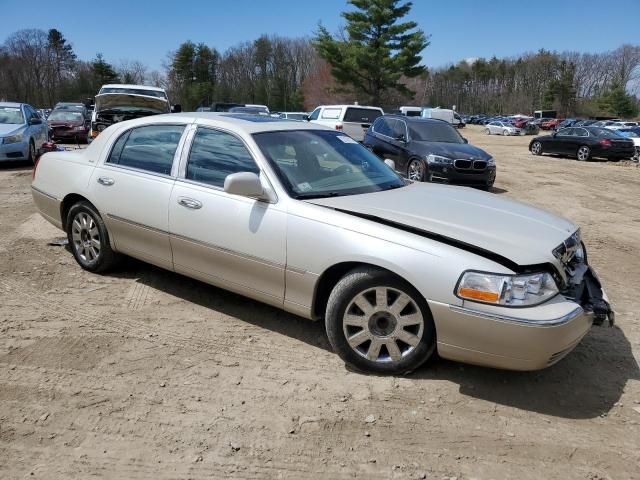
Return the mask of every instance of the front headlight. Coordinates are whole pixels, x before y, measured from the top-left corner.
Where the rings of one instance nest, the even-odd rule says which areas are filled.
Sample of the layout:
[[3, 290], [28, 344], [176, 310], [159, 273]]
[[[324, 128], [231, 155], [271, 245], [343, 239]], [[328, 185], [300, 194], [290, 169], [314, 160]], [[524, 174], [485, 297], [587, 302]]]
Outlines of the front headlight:
[[453, 165], [453, 159], [447, 157], [431, 154], [426, 157], [428, 163], [431, 164], [436, 164]]
[[507, 275], [481, 272], [467, 271], [461, 276], [455, 294], [461, 299], [509, 307], [532, 306], [542, 303], [558, 294], [558, 288], [552, 276], [548, 273], [538, 273], [518, 275]]
[[492, 157], [488, 157], [490, 158], [486, 160], [488, 161], [486, 161], [488, 166], [492, 166], [495, 165], [495, 159]]
[[20, 142], [23, 140], [23, 133], [18, 134], [5, 137], [4, 138], [2, 143], [4, 144], [8, 144]]

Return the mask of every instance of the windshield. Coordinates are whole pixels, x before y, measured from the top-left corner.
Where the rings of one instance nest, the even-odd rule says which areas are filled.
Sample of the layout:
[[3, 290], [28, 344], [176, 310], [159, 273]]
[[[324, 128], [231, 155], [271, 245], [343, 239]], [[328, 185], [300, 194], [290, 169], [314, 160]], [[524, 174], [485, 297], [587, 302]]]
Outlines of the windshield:
[[50, 114], [48, 120], [56, 120], [65, 121], [80, 122], [84, 121], [84, 116], [80, 112], [57, 110]]
[[19, 107], [0, 107], [0, 124], [21, 124], [25, 123], [23, 114]]
[[276, 171], [280, 179], [291, 196], [299, 199], [349, 195], [376, 192], [404, 186], [404, 181], [376, 156], [350, 137], [338, 132], [318, 130], [287, 130], [289, 131], [267, 132], [254, 134], [254, 139], [264, 155]]
[[166, 93], [162, 91], [142, 89], [126, 88], [122, 88], [110, 87], [108, 88], [102, 88], [99, 93], [99, 95], [104, 94], [115, 94], [113, 93], [122, 94], [130, 94], [150, 96], [165, 99], [167, 98]]
[[450, 143], [464, 143], [463, 139], [451, 125], [443, 122], [408, 122], [408, 126], [410, 134], [411, 140]]

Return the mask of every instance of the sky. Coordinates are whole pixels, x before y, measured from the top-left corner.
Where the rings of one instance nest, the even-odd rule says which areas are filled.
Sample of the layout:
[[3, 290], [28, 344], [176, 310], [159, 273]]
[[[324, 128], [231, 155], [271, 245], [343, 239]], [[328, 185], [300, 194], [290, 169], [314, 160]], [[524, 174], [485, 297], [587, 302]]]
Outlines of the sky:
[[[221, 51], [241, 42], [253, 40], [262, 34], [274, 34], [291, 37], [312, 36], [320, 22], [332, 32], [336, 32], [345, 23], [339, 13], [350, 8], [345, 0], [153, 0], [111, 0], [104, 2], [66, 0], [62, 2], [35, 0], [0, 0], [0, 44], [11, 33], [22, 28], [59, 29], [69, 41], [80, 59], [89, 60], [100, 51], [108, 62], [116, 64], [123, 60], [140, 60], [151, 69], [161, 69], [169, 51], [175, 50], [184, 41], [202, 42]], [[640, 44], [640, 0], [617, 0], [612, 4], [597, 0], [537, 0], [528, 2], [495, 0], [416, 0], [408, 18], [417, 22], [423, 31], [431, 36], [431, 44], [423, 51], [423, 64], [434, 68], [478, 57], [506, 57], [541, 49], [598, 52], [614, 49], [624, 43]]]

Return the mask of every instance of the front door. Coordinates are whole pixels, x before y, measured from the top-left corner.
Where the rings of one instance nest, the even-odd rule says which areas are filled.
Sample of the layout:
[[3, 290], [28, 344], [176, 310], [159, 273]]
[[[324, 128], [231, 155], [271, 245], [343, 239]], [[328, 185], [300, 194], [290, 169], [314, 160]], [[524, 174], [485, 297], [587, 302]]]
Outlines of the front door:
[[175, 180], [172, 175], [174, 160], [185, 126], [157, 124], [134, 128], [126, 131], [116, 140], [107, 158], [95, 168], [89, 186], [90, 193], [96, 204], [101, 206], [101, 213], [117, 250], [168, 269], [173, 269], [171, 250], [168, 233], [168, 208], [170, 196]]
[[278, 204], [230, 194], [224, 192], [224, 181], [228, 175], [239, 172], [261, 173], [243, 141], [234, 135], [211, 128], [199, 127], [195, 133], [185, 166], [174, 187], [169, 204], [169, 227], [175, 270], [226, 289], [238, 292], [274, 305], [282, 305], [284, 294], [284, 277], [286, 258], [286, 214]]

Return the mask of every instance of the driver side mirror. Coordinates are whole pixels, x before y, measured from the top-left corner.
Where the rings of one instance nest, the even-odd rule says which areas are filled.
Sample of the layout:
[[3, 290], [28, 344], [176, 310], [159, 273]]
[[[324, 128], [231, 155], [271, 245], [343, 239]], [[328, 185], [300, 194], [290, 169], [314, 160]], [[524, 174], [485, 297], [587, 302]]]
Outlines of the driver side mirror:
[[264, 198], [264, 189], [260, 180], [259, 176], [251, 172], [239, 172], [226, 176], [224, 184], [224, 191], [227, 193], [246, 197], [259, 198], [259, 199]]
[[463, 138], [465, 137], [462, 138], [464, 143], [467, 144], [469, 143], [467, 138]]
[[394, 161], [390, 159], [385, 159], [384, 162], [386, 165], [394, 171], [395, 171], [396, 166]]
[[28, 124], [31, 125], [39, 125], [43, 123], [41, 118], [31, 118], [28, 120]]
[[396, 137], [396, 139], [397, 141], [402, 142], [406, 142], [406, 138], [404, 134], [401, 134]]
[[310, 120], [310, 116], [308, 115], [304, 115], [303, 118], [303, 120], [309, 122]]
[[171, 106], [171, 113], [178, 113], [182, 112], [182, 109], [180, 104], [176, 104], [176, 105]]

